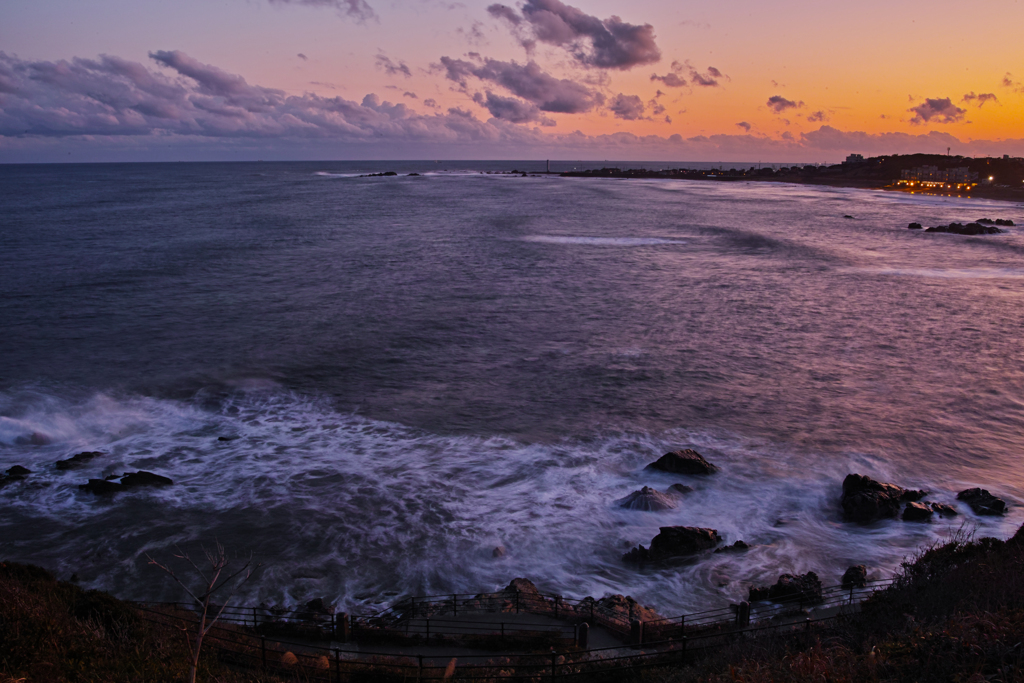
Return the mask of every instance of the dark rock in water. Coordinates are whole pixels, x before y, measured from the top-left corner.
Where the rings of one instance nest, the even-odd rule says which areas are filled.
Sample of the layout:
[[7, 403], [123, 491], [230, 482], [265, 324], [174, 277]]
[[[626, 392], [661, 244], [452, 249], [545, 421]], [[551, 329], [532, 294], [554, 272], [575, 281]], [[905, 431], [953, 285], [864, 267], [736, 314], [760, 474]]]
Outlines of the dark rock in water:
[[995, 219], [983, 218], [975, 221], [976, 223], [986, 225], [1010, 226], [1014, 226], [1014, 222], [1012, 220], [1004, 219]]
[[413, 172], [408, 174], [408, 177], [417, 177], [421, 175], [418, 173]]
[[720, 469], [706, 460], [698, 453], [691, 449], [687, 449], [667, 453], [655, 462], [648, 465], [646, 469], [653, 469], [667, 472], [692, 475], [704, 475], [716, 472]]
[[618, 501], [620, 507], [626, 508], [631, 510], [650, 511], [659, 511], [669, 509], [674, 509], [677, 507], [675, 503], [669, 495], [661, 493], [645, 486], [640, 490], [632, 493]]
[[716, 554], [721, 553], [726, 553], [745, 552], [751, 547], [741, 539], [730, 545], [719, 548], [714, 551]]
[[943, 517], [951, 517], [958, 516], [958, 511], [953, 507], [949, 505], [934, 502], [929, 505], [933, 511]]
[[657, 561], [692, 555], [705, 550], [713, 548], [722, 541], [716, 529], [680, 526], [660, 527], [660, 532], [652, 541], [649, 550], [641, 545], [625, 554], [622, 558], [628, 562], [634, 562]]
[[932, 508], [926, 504], [918, 502], [909, 502], [904, 509], [902, 517], [903, 521], [926, 521], [930, 520], [933, 514]]
[[238, 436], [220, 436], [219, 438], [218, 436], [218, 441], [223, 442], [229, 442], [235, 440], [239, 438]]
[[105, 454], [101, 452], [89, 452], [88, 451], [78, 453], [67, 459], [58, 461], [54, 464], [57, 470], [67, 470], [82, 465], [95, 458]]
[[325, 605], [323, 598], [315, 598], [306, 603], [304, 611], [317, 614], [327, 614], [328, 610]]
[[993, 516], [1005, 514], [1006, 509], [1006, 502], [991, 494], [988, 490], [977, 488], [973, 488], [960, 492], [957, 496], [957, 500], [962, 500], [968, 504], [976, 514]]
[[749, 593], [749, 601], [770, 600], [780, 602], [798, 601], [802, 603], [817, 603], [822, 601], [822, 585], [815, 572], [809, 572], [804, 575], [796, 575], [782, 574], [774, 586], [757, 588], [751, 587]]
[[126, 488], [130, 488], [148, 486], [165, 486], [172, 485], [173, 481], [169, 478], [146, 471], [139, 471], [135, 473], [126, 473], [121, 479], [121, 484]]
[[689, 486], [683, 484], [677, 483], [672, 485], [671, 485], [667, 491], [667, 493], [677, 495], [684, 495], [692, 492], [696, 490]]
[[843, 215], [844, 219], [852, 219], [855, 218], [851, 215]]
[[1008, 219], [996, 219], [995, 222], [996, 225], [1007, 226], [1011, 227], [1015, 225], [1013, 221]]
[[19, 465], [16, 465], [6, 470], [6, 474], [10, 477], [23, 477], [26, 475], [31, 474], [31, 470]]
[[850, 566], [843, 575], [841, 581], [842, 588], [846, 590], [857, 587], [865, 587], [867, 580], [867, 571], [865, 565]]
[[41, 446], [51, 444], [51, 438], [46, 434], [39, 432], [34, 432], [27, 436], [19, 436], [14, 439], [16, 445], [32, 445]]
[[85, 491], [99, 495], [109, 495], [125, 490], [121, 484], [101, 479], [91, 479], [85, 484], [79, 485], [79, 489]]
[[923, 228], [922, 224], [915, 222], [913, 222], [908, 225], [908, 229], [915, 230], [922, 230]]
[[925, 229], [925, 232], [945, 233], [964, 235], [974, 235], [997, 234], [1003, 232], [999, 228], [992, 226], [986, 226], [979, 223], [970, 223], [966, 225], [958, 223], [950, 223], [949, 225], [932, 227]]
[[910, 490], [888, 483], [881, 483], [862, 475], [850, 474], [844, 479], [841, 503], [846, 519], [852, 521], [866, 523], [885, 518], [894, 518], [899, 514], [900, 502], [919, 500], [927, 495], [926, 491]]
[[492, 552], [492, 557], [497, 558], [504, 557], [507, 553], [507, 552], [504, 546], [496, 546]]
[[124, 475], [111, 474], [104, 477], [104, 480], [109, 481], [119, 479]]

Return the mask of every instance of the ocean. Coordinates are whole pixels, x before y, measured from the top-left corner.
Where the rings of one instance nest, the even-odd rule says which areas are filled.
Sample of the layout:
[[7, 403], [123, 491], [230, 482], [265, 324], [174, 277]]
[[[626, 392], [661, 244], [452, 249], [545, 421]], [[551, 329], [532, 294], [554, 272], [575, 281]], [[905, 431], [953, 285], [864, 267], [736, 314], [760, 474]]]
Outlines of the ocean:
[[[912, 220], [928, 225], [988, 217], [1024, 221], [1020, 204], [774, 183], [588, 179], [485, 173], [544, 169], [544, 162], [427, 162], [373, 162], [0, 166], [0, 469], [22, 464], [33, 474], [0, 490], [0, 558], [34, 563], [128, 599], [177, 600], [177, 588], [146, 561], [215, 542], [265, 565], [236, 601], [296, 606], [317, 596], [352, 612], [370, 612], [400, 596], [491, 591], [522, 575], [546, 591], [576, 597], [624, 593], [669, 615], [721, 606], [786, 573], [814, 571], [830, 586], [850, 564], [865, 564], [874, 578], [888, 577], [906, 557], [958, 530], [1005, 538], [1024, 522], [1024, 231], [975, 238], [906, 230]], [[958, 519], [857, 525], [842, 521], [838, 502], [843, 478], [852, 472], [932, 492], [929, 500], [954, 504], [957, 490], [981, 485], [1009, 502], [1006, 517], [977, 517], [963, 504]], [[710, 554], [682, 564], [636, 568], [620, 556], [671, 524], [708, 527], [754, 546], [744, 554]], [[171, 477], [174, 486], [99, 497], [77, 489], [85, 480], [138, 469]], [[644, 470], [659, 455], [693, 447], [723, 470], [703, 479]], [[644, 485], [663, 490], [677, 481], [695, 487], [672, 511], [623, 510], [615, 502]], [[79, 469], [56, 471], [54, 462], [85, 450], [105, 453]], [[397, 177], [357, 177], [390, 169]]]

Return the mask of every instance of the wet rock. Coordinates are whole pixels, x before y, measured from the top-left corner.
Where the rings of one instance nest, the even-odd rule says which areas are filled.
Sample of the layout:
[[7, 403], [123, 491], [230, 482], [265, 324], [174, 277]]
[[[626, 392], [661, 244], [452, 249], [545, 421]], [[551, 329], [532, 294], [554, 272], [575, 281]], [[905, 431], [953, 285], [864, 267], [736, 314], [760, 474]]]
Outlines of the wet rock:
[[968, 504], [976, 514], [993, 516], [1005, 514], [1006, 509], [1006, 502], [993, 495], [987, 490], [979, 488], [972, 488], [960, 492], [957, 496], [957, 500], [962, 500]]
[[953, 507], [949, 505], [934, 502], [930, 504], [933, 511], [943, 517], [951, 517], [958, 516], [958, 511]]
[[683, 484], [677, 483], [672, 485], [668, 488], [667, 493], [675, 495], [684, 495], [693, 492], [695, 489], [689, 486]]
[[126, 473], [121, 479], [121, 484], [126, 488], [132, 488], [150, 486], [165, 486], [172, 485], [173, 481], [169, 478], [146, 471], [140, 471], [133, 473]]
[[652, 541], [649, 549], [641, 545], [625, 554], [623, 558], [626, 562], [640, 563], [648, 561], [658, 561], [692, 555], [713, 548], [722, 541], [716, 529], [680, 526], [660, 527], [660, 532]]
[[979, 223], [969, 223], [965, 225], [958, 223], [950, 223], [949, 225], [926, 228], [924, 232], [946, 233], [962, 235], [975, 235], [998, 234], [1004, 232], [996, 227], [983, 225]]
[[977, 223], [982, 224], [1004, 226], [1014, 226], [1014, 222], [1012, 220], [1004, 219], [995, 219], [983, 218], [975, 221]]
[[79, 489], [88, 492], [98, 495], [111, 495], [123, 491], [124, 487], [120, 484], [115, 482], [101, 479], [91, 479], [85, 484], [79, 485]]
[[31, 474], [31, 470], [19, 465], [15, 465], [4, 472], [10, 477], [15, 478], [21, 478], [29, 474]]
[[219, 436], [217, 441], [224, 442], [229, 442], [237, 439], [240, 437], [234, 436]]
[[742, 540], [738, 540], [731, 545], [726, 546], [716, 549], [714, 553], [728, 553], [745, 552], [751, 547]]
[[867, 571], [865, 565], [850, 566], [843, 575], [841, 581], [842, 588], [846, 590], [857, 587], [865, 587], [867, 580]]
[[496, 546], [492, 552], [492, 557], [497, 558], [504, 557], [507, 553], [505, 546]]
[[624, 596], [619, 593], [601, 598], [594, 603], [594, 611], [619, 621], [628, 623], [634, 620], [647, 622], [664, 619], [661, 615], [653, 609], [642, 605], [630, 596]]
[[105, 454], [101, 452], [95, 452], [85, 451], [74, 455], [68, 459], [56, 461], [55, 466], [57, 470], [68, 470], [85, 464], [95, 458]]
[[686, 449], [667, 453], [653, 463], [649, 464], [645, 469], [651, 469], [674, 473], [692, 475], [705, 475], [717, 472], [720, 468], [708, 462], [703, 456], [691, 449]]
[[926, 491], [910, 490], [888, 483], [882, 483], [858, 474], [850, 474], [844, 479], [841, 503], [846, 520], [865, 523], [881, 519], [898, 517], [901, 502], [919, 500], [927, 495]]
[[913, 222], [908, 225], [908, 229], [915, 230], [922, 230], [923, 228], [922, 223]]
[[902, 517], [903, 521], [929, 521], [933, 515], [933, 511], [930, 505], [918, 502], [911, 502], [906, 505], [903, 511]]
[[817, 603], [822, 601], [822, 583], [813, 571], [803, 575], [782, 574], [774, 586], [757, 588], [751, 587], [749, 593], [749, 601], [771, 600], [778, 602], [800, 601], [802, 603]]
[[659, 492], [646, 486], [640, 490], [636, 491], [617, 501], [620, 507], [632, 510], [647, 511], [658, 511], [670, 509], [674, 509], [677, 507], [671, 496]]

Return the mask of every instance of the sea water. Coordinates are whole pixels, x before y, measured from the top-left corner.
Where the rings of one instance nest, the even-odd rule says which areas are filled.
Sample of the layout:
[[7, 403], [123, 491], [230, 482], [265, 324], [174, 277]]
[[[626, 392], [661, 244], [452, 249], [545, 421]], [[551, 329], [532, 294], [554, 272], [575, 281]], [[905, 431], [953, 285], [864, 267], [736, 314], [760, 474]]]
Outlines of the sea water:
[[[624, 592], [668, 615], [721, 606], [786, 573], [814, 571], [832, 585], [850, 564], [866, 564], [872, 577], [887, 578], [905, 557], [961, 528], [1004, 538], [1024, 521], [1024, 233], [969, 237], [906, 230], [909, 221], [935, 224], [989, 217], [1024, 222], [1020, 204], [772, 183], [591, 179], [480, 173], [498, 170], [543, 170], [543, 163], [316, 163], [0, 166], [0, 469], [22, 464], [34, 473], [0, 490], [0, 558], [36, 563], [129, 599], [177, 599], [177, 588], [146, 561], [216, 542], [265, 566], [236, 600], [294, 605], [318, 596], [352, 611], [370, 611], [398, 596], [491, 591], [520, 575], [544, 590], [573, 597]], [[960, 518], [923, 523], [847, 524], [838, 512], [841, 481], [851, 471], [931, 492], [930, 500], [954, 504], [956, 491], [980, 485], [1009, 501], [1007, 517], [982, 519], [960, 504]], [[639, 568], [622, 563], [621, 554], [669, 525], [703, 526], [753, 546], [746, 554], [710, 554], [676, 565]], [[175, 485], [100, 498], [77, 489], [86, 480], [138, 469], [169, 476]], [[722, 469], [710, 477], [683, 477], [643, 469], [666, 451], [693, 447]], [[624, 511], [615, 502], [645, 484], [662, 491], [678, 481], [696, 488], [668, 512]], [[58, 471], [53, 463], [84, 450], [104, 452], [79, 470]], [[358, 177], [393, 168], [398, 177]]]

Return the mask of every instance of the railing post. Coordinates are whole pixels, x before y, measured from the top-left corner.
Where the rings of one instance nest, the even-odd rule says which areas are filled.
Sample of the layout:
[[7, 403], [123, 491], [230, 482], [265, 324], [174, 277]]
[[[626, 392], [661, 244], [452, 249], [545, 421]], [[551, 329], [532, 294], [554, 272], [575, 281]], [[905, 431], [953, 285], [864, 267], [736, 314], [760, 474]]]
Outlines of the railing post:
[[453, 594], [453, 616], [457, 616], [457, 595]]
[[[253, 618], [253, 629], [257, 628], [257, 609], [255, 606], [252, 608]], [[852, 593], [851, 591], [851, 595], [852, 597]]]
[[556, 678], [557, 655], [554, 651], [551, 654], [551, 679], [553, 682]]
[[558, 617], [558, 609], [560, 600], [560, 596], [555, 596], [554, 601], [554, 615], [557, 620]]
[[336, 683], [341, 683], [340, 660], [340, 652], [337, 648], [334, 651], [334, 663], [335, 677]]
[[681, 638], [685, 638], [685, 615], [680, 616], [680, 636]]
[[588, 649], [589, 645], [589, 625], [585, 622], [582, 623], [577, 626], [577, 647], [584, 650]]
[[331, 633], [332, 639], [336, 639], [337, 635], [337, 613], [331, 615]]
[[500, 625], [501, 627], [501, 642], [504, 643], [505, 637], [504, 621], [503, 623], [502, 621]]
[[418, 654], [418, 663], [417, 680], [418, 682], [422, 680], [423, 672], [423, 656]]
[[351, 639], [351, 634], [350, 630], [352, 621], [348, 613], [343, 612], [336, 616], [336, 621], [340, 622], [340, 629], [336, 636], [341, 643], [348, 643]]
[[429, 643], [430, 634], [429, 625], [429, 618], [425, 618], [425, 625], [426, 643]]
[[519, 613], [520, 605], [520, 592], [517, 588], [516, 595], [516, 611], [517, 615]]
[[686, 657], [687, 645], [688, 641], [687, 637], [685, 635], [681, 638], [680, 659], [680, 663], [685, 665]]
[[265, 672], [267, 668], [266, 641], [266, 637], [261, 635], [261, 653], [262, 667]]

